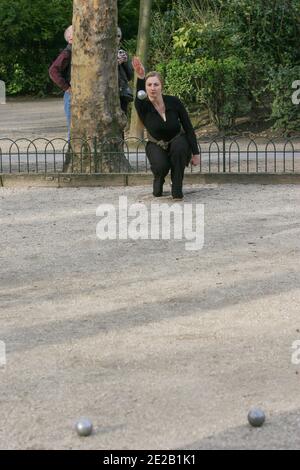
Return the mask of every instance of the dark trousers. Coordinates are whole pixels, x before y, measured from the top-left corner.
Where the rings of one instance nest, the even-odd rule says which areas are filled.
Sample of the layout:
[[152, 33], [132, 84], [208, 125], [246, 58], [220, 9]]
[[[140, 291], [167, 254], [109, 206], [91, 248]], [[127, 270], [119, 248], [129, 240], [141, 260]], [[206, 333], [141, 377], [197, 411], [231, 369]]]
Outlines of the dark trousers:
[[[127, 117], [128, 107], [128, 101], [124, 99], [124, 98], [120, 96], [120, 105], [122, 110], [126, 115]], [[122, 139], [125, 140], [125, 133], [123, 129], [122, 134]]]
[[127, 115], [128, 109], [128, 101], [122, 97], [120, 97], [120, 105], [123, 112]]
[[180, 135], [172, 141], [167, 150], [162, 149], [160, 146], [152, 142], [148, 142], [146, 146], [146, 154], [150, 163], [152, 172], [154, 176], [153, 189], [153, 194], [159, 197], [162, 193], [162, 188], [165, 178], [171, 168], [172, 194], [173, 197], [182, 197], [182, 187], [185, 167], [188, 165], [191, 157], [191, 150], [189, 144], [185, 135]]

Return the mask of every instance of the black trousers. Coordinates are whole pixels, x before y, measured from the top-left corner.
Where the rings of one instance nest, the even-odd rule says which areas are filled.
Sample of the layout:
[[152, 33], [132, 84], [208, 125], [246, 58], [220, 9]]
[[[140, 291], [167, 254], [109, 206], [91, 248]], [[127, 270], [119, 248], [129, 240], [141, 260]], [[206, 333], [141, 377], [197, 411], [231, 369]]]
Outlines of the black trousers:
[[126, 115], [127, 117], [128, 107], [128, 101], [124, 98], [121, 96], [120, 97], [120, 104], [121, 108]]
[[191, 158], [191, 148], [185, 135], [180, 135], [172, 141], [167, 150], [162, 149], [160, 146], [152, 142], [148, 142], [146, 146], [146, 154], [151, 166], [151, 170], [154, 176], [153, 189], [153, 194], [156, 196], [160, 196], [162, 192], [162, 187], [165, 180], [165, 177], [171, 169], [172, 193], [172, 197], [182, 197], [182, 187], [185, 167], [188, 165]]

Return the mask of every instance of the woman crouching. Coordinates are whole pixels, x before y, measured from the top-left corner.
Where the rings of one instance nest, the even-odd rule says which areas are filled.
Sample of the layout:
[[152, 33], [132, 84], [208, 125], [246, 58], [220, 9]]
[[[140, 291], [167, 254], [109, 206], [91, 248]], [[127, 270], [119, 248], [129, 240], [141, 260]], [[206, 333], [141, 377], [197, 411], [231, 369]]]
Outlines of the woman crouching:
[[[163, 193], [163, 185], [167, 174], [171, 171], [172, 193], [173, 199], [183, 199], [182, 187], [185, 167], [190, 163], [197, 166], [200, 162], [199, 150], [195, 133], [187, 112], [182, 102], [176, 96], [162, 95], [163, 87], [163, 80], [161, 76], [158, 72], [151, 72], [145, 75], [145, 70], [139, 58], [134, 57], [132, 61], [133, 67], [137, 74], [138, 79], [137, 84], [137, 96], [135, 100], [135, 106], [138, 114], [147, 132], [148, 141], [146, 147], [146, 154], [151, 166], [151, 169], [154, 176], [153, 187], [153, 196], [160, 197]], [[147, 94], [147, 99], [138, 99], [140, 90], [145, 90]]]

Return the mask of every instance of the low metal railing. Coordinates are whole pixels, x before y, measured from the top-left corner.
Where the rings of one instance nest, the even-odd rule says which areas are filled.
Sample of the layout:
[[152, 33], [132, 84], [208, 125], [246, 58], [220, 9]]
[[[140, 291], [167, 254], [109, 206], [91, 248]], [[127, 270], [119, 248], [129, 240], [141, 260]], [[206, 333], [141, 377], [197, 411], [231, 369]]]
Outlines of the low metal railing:
[[[61, 138], [50, 139], [40, 138], [32, 140], [21, 138], [14, 140], [6, 138], [0, 138], [0, 173], [56, 173], [60, 172], [79, 173], [104, 173], [111, 172], [118, 173], [135, 172], [142, 173], [151, 171], [146, 155], [145, 148], [147, 142], [135, 139], [115, 140], [97, 142], [96, 138], [91, 141], [75, 139], [71, 142]], [[240, 137], [225, 137], [220, 139], [208, 140], [198, 139], [201, 156], [200, 166], [190, 167], [190, 171], [204, 173], [291, 173], [300, 172], [300, 139], [273, 140], [255, 139], [247, 139]]]

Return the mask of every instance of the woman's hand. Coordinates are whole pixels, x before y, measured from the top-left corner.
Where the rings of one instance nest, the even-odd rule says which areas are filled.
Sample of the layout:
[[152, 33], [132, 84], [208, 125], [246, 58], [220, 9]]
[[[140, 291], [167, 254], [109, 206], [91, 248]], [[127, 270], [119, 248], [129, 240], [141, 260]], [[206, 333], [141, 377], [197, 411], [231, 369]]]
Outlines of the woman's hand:
[[132, 60], [132, 65], [138, 77], [138, 78], [142, 79], [145, 78], [145, 69], [142, 63], [139, 58], [135, 56]]
[[200, 164], [201, 158], [200, 160], [200, 155], [198, 154], [194, 155], [193, 155], [191, 160], [191, 164], [192, 166], [196, 166]]

